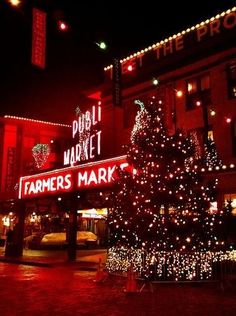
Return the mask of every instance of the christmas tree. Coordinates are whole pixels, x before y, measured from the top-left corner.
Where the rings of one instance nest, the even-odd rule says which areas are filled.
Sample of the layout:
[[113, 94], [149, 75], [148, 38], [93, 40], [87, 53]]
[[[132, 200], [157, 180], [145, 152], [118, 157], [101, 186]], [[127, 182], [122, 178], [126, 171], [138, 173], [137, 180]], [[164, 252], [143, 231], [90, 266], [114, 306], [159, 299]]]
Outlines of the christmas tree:
[[212, 138], [208, 137], [206, 142], [204, 145], [204, 152], [205, 152], [203, 160], [203, 166], [205, 166], [209, 168], [220, 167], [222, 167], [222, 161], [219, 157], [214, 140]]
[[110, 271], [126, 271], [132, 263], [136, 271], [148, 278], [163, 279], [164, 274], [166, 279], [176, 280], [185, 279], [191, 280], [198, 278], [203, 279], [212, 277], [212, 261], [219, 259], [223, 250], [227, 249], [225, 243], [220, 237], [221, 226], [223, 221], [223, 212], [211, 208], [211, 203], [215, 202], [217, 193], [216, 187], [218, 179], [205, 180], [195, 156], [194, 142], [178, 129], [174, 135], [169, 135], [165, 125], [164, 104], [154, 96], [144, 104], [136, 99], [135, 103], [141, 107], [137, 114], [135, 124], [131, 134], [131, 141], [127, 148], [127, 158], [130, 168], [126, 170], [118, 170], [119, 180], [111, 198], [112, 206], [108, 219], [110, 235], [110, 247], [108, 255], [107, 266]]

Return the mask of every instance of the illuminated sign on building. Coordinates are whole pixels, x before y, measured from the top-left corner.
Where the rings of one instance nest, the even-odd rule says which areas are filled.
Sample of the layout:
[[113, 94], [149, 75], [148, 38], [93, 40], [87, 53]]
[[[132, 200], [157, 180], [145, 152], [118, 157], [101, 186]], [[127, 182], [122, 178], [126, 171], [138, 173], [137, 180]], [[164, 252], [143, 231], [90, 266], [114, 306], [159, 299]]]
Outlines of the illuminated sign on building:
[[78, 209], [77, 214], [81, 214], [81, 217], [84, 218], [88, 218], [99, 219], [106, 218], [108, 213], [108, 209], [106, 208], [98, 209], [92, 208], [94, 209], [83, 210], [79, 210]]
[[45, 54], [46, 50], [46, 13], [38, 9], [34, 8], [33, 7], [33, 11], [32, 32], [32, 64], [37, 66], [43, 69], [45, 68], [45, 62], [46, 58]]
[[64, 151], [64, 166], [68, 165], [72, 166], [77, 163], [89, 160], [100, 155], [101, 153], [101, 132], [99, 124], [101, 120], [101, 106], [92, 106], [92, 109], [83, 113], [80, 112], [77, 119], [72, 122], [72, 138], [76, 140], [76, 144], [70, 148]]
[[[203, 43], [208, 42], [207, 46], [209, 50], [210, 45], [221, 47], [224, 35], [229, 39], [228, 40], [232, 39], [231, 44], [235, 38], [236, 22], [236, 7], [232, 8], [207, 20], [171, 36], [140, 51], [136, 52], [129, 56], [121, 60], [121, 70], [123, 75], [129, 74], [128, 68], [131, 64], [133, 69], [139, 69], [143, 67], [147, 67], [156, 62], [166, 58], [175, 54], [179, 55], [182, 50], [186, 54], [187, 54], [187, 50], [191, 56], [194, 48], [194, 54], [205, 50], [205, 45], [197, 45]], [[105, 71], [109, 71], [108, 74], [112, 79], [113, 66], [111, 65], [104, 68]], [[186, 55], [182, 56], [186, 59]], [[176, 63], [175, 58], [174, 61]]]
[[88, 163], [72, 167], [65, 168], [30, 176], [22, 177], [20, 178], [19, 193], [19, 199], [36, 197], [44, 195], [49, 195], [73, 191], [80, 189], [92, 188], [110, 185], [116, 178], [116, 167], [124, 168], [128, 166], [126, 160], [126, 156], [123, 156], [101, 161]]

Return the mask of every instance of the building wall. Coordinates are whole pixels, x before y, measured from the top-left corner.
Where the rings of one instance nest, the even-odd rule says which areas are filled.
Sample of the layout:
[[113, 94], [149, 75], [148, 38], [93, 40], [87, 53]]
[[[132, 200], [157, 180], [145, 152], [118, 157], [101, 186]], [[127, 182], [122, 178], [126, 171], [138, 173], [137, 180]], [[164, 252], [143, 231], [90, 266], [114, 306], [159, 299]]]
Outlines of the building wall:
[[[236, 57], [235, 37], [236, 33], [236, 15], [234, 7], [233, 11], [228, 11], [190, 29], [184, 31], [144, 50], [137, 52], [121, 60], [121, 72], [120, 83], [122, 98], [122, 106], [112, 106], [115, 102], [113, 95], [113, 69], [110, 65], [104, 69], [107, 76], [102, 95], [102, 102], [115, 113], [119, 113], [120, 122], [114, 122], [117, 154], [122, 153], [122, 145], [129, 142], [130, 133], [134, 124], [137, 108], [134, 104], [135, 99], [144, 99], [149, 95], [158, 94], [165, 107], [170, 107], [172, 113], [176, 113], [176, 123], [172, 123], [183, 130], [188, 134], [193, 131], [198, 131], [201, 145], [205, 134], [208, 130], [213, 132], [213, 136], [219, 156], [227, 167], [213, 174], [219, 178], [219, 201], [223, 202], [225, 193], [236, 194], [236, 174], [235, 170], [236, 162], [236, 85], [235, 77]], [[198, 97], [200, 105], [191, 107], [190, 102], [193, 98], [188, 91], [188, 83], [196, 79], [209, 76], [209, 88], [207, 92], [200, 93]], [[174, 48], [174, 42], [178, 38], [183, 44], [178, 52]], [[233, 80], [229, 79], [229, 67], [235, 67], [231, 74]], [[159, 82], [158, 86], [153, 86], [153, 78], [157, 78]], [[180, 89], [183, 93], [182, 97], [177, 98], [176, 93]], [[229, 92], [230, 81], [234, 88], [234, 92]], [[128, 64], [134, 66], [132, 71], [127, 71]], [[156, 56], [157, 46], [162, 55]], [[214, 109], [216, 115], [210, 116]], [[227, 117], [232, 122], [226, 122]]]
[[[232, 153], [232, 141], [231, 124], [226, 123], [226, 117], [230, 117], [233, 120], [236, 116], [236, 98], [229, 98], [228, 93], [228, 83], [226, 70], [229, 63], [236, 62], [236, 58], [231, 56], [236, 54], [236, 49], [231, 49], [222, 53], [216, 54], [211, 57], [205, 58], [198, 62], [182, 67], [177, 70], [165, 73], [164, 75], [158, 77], [161, 84], [157, 87], [153, 87], [151, 77], [149, 81], [123, 90], [123, 103], [122, 107], [113, 109], [114, 113], [119, 113], [119, 121], [115, 124], [118, 146], [117, 150], [121, 152], [121, 145], [127, 143], [129, 140], [130, 133], [135, 122], [135, 116], [138, 108], [134, 104], [134, 100], [140, 98], [144, 100], [147, 95], [154, 94], [165, 87], [173, 97], [170, 105], [173, 111], [176, 109], [176, 126], [187, 131], [198, 128], [204, 128], [204, 123], [202, 109], [202, 105], [189, 110], [187, 108], [187, 81], [193, 78], [208, 74], [210, 78], [210, 87], [211, 103], [207, 106], [209, 129], [213, 130], [215, 142], [222, 158], [227, 163], [236, 162], [236, 158]], [[112, 100], [111, 96], [106, 96], [103, 101], [112, 107]], [[182, 97], [176, 97], [174, 89], [183, 91]], [[215, 110], [216, 114], [214, 117], [210, 115], [211, 110]], [[159, 97], [166, 103], [165, 97]]]
[[[32, 120], [20, 118], [9, 117], [1, 118], [0, 136], [2, 140], [0, 145], [1, 149], [0, 180], [0, 192], [1, 200], [5, 200], [17, 197], [17, 184], [20, 176], [38, 173], [55, 168], [62, 165], [62, 153], [64, 145], [70, 134], [70, 126], [65, 126], [57, 124], [53, 125], [46, 122]], [[50, 153], [44, 165], [38, 168], [32, 154], [32, 148], [38, 144], [47, 144], [50, 149]]]

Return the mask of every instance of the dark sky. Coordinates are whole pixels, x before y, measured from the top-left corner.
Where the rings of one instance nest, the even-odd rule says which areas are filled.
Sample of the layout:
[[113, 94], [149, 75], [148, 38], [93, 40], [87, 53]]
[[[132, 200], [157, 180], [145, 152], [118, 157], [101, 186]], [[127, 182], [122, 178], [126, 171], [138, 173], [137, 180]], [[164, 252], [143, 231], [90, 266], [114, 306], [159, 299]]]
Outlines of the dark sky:
[[[139, 1], [73, 0], [22, 0], [20, 8], [15, 8], [9, 5], [8, 0], [0, 0], [0, 37], [1, 41], [0, 52], [0, 115], [8, 114], [57, 121], [69, 120], [73, 115], [72, 110], [81, 102], [80, 91], [97, 83], [103, 78], [103, 67], [110, 64], [113, 56], [124, 57], [129, 54], [152, 44], [164, 38], [215, 15], [236, 5], [236, 0], [197, 0], [188, 2], [184, 0], [174, 1]], [[47, 36], [46, 67], [43, 71], [31, 64], [31, 44], [32, 10], [33, 6], [43, 9], [47, 14]], [[57, 20], [63, 18], [68, 22], [69, 28], [67, 32], [59, 32], [57, 28]], [[100, 50], [95, 43], [101, 40], [106, 41], [109, 49], [105, 52]]]

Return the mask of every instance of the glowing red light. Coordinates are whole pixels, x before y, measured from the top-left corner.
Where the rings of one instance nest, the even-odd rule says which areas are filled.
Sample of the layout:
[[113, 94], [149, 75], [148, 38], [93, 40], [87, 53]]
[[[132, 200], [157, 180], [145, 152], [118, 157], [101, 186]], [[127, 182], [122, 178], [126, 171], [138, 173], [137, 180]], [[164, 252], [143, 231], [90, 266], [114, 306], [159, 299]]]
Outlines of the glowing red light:
[[58, 24], [60, 30], [62, 31], [66, 31], [68, 28], [67, 24], [63, 21], [59, 21]]
[[227, 117], [225, 119], [226, 123], [229, 123], [227, 124], [231, 123], [231, 118]]

